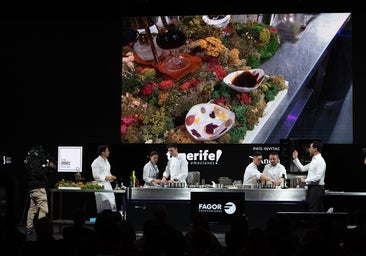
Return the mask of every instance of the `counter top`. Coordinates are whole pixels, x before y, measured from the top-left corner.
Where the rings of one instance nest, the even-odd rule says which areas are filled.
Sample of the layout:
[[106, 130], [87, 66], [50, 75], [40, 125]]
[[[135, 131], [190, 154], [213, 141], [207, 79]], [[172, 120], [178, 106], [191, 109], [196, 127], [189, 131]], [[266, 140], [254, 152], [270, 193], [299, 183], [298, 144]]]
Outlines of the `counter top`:
[[325, 194], [331, 196], [366, 196], [366, 192], [353, 192], [337, 191], [325, 191]]
[[[230, 192], [245, 192], [245, 201], [272, 201], [295, 202], [306, 201], [306, 189], [298, 189], [294, 188], [284, 189], [242, 189], [220, 188], [133, 188], [128, 191], [128, 199], [131, 200], [185, 200], [189, 201], [190, 199], [191, 192], [219, 192], [223, 193]], [[366, 196], [366, 192], [353, 192], [333, 191], [325, 190], [325, 196]]]
[[294, 201], [292, 202], [300, 201], [304, 201], [306, 197], [306, 189], [239, 189], [217, 188], [132, 188], [129, 193], [129, 199], [132, 200], [185, 200], [189, 201], [191, 196], [191, 192], [220, 192], [224, 193], [229, 192], [245, 192], [245, 201]]
[[297, 119], [308, 101], [314, 90], [308, 86], [306, 86], [314, 75], [324, 59], [334, 39], [339, 31], [347, 22], [350, 19], [351, 13], [321, 13], [309, 23], [304, 31], [300, 33], [300, 38], [295, 42], [281, 42], [281, 46], [273, 57], [264, 62], [259, 68], [263, 69], [267, 75], [283, 74], [289, 85], [287, 94], [266, 123], [259, 134], [253, 139], [253, 143], [278, 143], [280, 139], [287, 138]]
[[126, 189], [115, 190], [111, 190], [93, 189], [82, 189], [75, 187], [65, 187], [61, 188], [52, 188], [48, 190], [53, 193], [56, 192], [60, 192], [58, 193], [65, 192], [82, 192], [87, 193], [98, 192], [115, 193], [126, 193]]

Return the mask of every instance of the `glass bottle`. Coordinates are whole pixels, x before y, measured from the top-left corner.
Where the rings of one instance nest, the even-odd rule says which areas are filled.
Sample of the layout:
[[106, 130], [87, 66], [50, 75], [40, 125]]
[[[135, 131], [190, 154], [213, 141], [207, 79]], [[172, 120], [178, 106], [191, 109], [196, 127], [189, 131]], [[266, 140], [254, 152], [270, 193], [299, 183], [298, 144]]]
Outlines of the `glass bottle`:
[[130, 187], [134, 188], [136, 185], [136, 181], [135, 170], [133, 170], [130, 177]]
[[286, 179], [285, 174], [282, 174], [281, 180], [282, 178], [281, 184], [281, 188], [284, 189], [286, 188]]

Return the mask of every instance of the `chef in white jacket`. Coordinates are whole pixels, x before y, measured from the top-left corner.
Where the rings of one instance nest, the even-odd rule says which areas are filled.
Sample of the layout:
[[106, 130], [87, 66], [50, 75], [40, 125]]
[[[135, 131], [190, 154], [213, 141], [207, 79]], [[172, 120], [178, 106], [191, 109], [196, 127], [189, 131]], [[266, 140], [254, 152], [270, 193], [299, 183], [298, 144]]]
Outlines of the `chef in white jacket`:
[[186, 154], [182, 153], [178, 153], [178, 150], [177, 145], [173, 144], [169, 144], [168, 146], [167, 144], [168, 154], [168, 161], [167, 165], [163, 174], [162, 182], [181, 182], [186, 183], [186, 179], [188, 175], [188, 162], [186, 159]]
[[[98, 157], [93, 161], [91, 165], [93, 178], [97, 183], [99, 185], [103, 185], [105, 190], [112, 190], [111, 182], [113, 182], [116, 178], [116, 176], [112, 175], [110, 170], [111, 166], [108, 159], [110, 153], [108, 145], [99, 145], [97, 149]], [[113, 211], [117, 211], [116, 206], [115, 196], [113, 192], [95, 192], [96, 205], [97, 213], [101, 212], [105, 209], [109, 209]]]

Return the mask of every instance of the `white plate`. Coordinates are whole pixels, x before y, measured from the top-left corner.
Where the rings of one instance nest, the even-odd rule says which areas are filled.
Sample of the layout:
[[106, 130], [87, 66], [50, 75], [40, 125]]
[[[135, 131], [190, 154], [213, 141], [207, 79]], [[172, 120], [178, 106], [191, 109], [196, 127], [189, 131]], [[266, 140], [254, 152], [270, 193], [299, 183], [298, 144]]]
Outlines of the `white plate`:
[[202, 16], [203, 21], [207, 24], [212, 26], [216, 28], [224, 28], [229, 24], [231, 17], [230, 15], [227, 15], [220, 19], [210, 19], [208, 15], [203, 15], [205, 16]]
[[[263, 70], [261, 69], [251, 69], [249, 70], [241, 70], [232, 72], [227, 75], [223, 80], [224, 83], [231, 88], [239, 92], [250, 92], [257, 89], [263, 81], [265, 77], [265, 74]], [[234, 78], [235, 78], [242, 74], [244, 72], [249, 72], [253, 75], [257, 75], [257, 78], [256, 83], [253, 87], [239, 86], [233, 84], [233, 82]]]
[[235, 114], [229, 110], [216, 104], [210, 103], [205, 103], [199, 104], [193, 106], [188, 112], [185, 119], [185, 125], [187, 130], [193, 138], [199, 141], [204, 141], [217, 139], [231, 129], [231, 128], [235, 122]]

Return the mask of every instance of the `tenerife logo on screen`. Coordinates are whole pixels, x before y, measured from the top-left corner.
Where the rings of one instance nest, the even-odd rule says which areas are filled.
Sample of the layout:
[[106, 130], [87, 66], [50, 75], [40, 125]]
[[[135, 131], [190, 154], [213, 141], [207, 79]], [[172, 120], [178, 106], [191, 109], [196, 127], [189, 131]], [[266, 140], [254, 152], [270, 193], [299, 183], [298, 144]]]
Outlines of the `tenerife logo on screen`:
[[3, 155], [2, 160], [2, 164], [4, 165], [13, 163], [12, 162], [12, 157], [10, 156]]
[[206, 149], [202, 150], [202, 149], [197, 152], [194, 152], [186, 153], [186, 156], [187, 162], [188, 160], [191, 165], [217, 165], [220, 158], [222, 154], [222, 150], [220, 149], [216, 150], [216, 152], [210, 152], [210, 151]]

